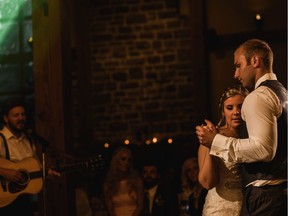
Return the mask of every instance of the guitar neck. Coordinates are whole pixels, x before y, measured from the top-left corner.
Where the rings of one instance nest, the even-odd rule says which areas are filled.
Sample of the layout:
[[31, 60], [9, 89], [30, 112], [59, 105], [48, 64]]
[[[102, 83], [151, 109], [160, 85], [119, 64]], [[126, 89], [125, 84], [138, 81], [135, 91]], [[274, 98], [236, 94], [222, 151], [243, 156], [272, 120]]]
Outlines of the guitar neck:
[[89, 167], [89, 163], [87, 162], [81, 162], [79, 163], [71, 164], [63, 166], [56, 167], [55, 170], [59, 171], [60, 172], [78, 171], [81, 170], [90, 168]]
[[81, 170], [88, 171], [88, 170], [91, 171], [99, 170], [103, 169], [103, 162], [102, 157], [101, 155], [97, 155], [99, 156], [87, 159], [84, 161], [74, 163], [62, 166], [58, 166], [54, 169], [60, 172], [79, 171], [83, 171]]
[[34, 179], [43, 177], [43, 172], [41, 171], [33, 171], [35, 172], [31, 172], [29, 173], [30, 179]]

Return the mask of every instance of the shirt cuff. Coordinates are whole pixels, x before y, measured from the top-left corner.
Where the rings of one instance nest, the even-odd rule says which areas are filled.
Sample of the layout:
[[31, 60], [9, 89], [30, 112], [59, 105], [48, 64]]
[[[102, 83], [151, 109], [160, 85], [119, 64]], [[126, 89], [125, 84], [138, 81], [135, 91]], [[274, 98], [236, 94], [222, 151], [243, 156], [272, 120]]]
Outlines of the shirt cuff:
[[213, 140], [210, 151], [210, 155], [213, 155], [223, 159], [227, 161], [228, 159], [229, 158], [225, 158], [225, 152], [227, 157], [227, 151], [225, 150], [224, 143], [226, 143], [226, 139], [229, 138], [220, 134], [216, 134], [216, 135]]

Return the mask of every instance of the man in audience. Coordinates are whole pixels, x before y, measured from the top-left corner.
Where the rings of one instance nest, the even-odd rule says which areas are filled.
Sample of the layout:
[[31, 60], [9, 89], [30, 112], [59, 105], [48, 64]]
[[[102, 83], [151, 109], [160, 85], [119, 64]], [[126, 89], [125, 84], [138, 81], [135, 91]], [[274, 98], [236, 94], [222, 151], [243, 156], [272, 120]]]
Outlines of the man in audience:
[[145, 163], [142, 167], [142, 175], [144, 183], [145, 192], [144, 211], [144, 216], [173, 216], [177, 215], [177, 196], [171, 192], [172, 190], [163, 187], [161, 183], [161, 177], [159, 167], [156, 162], [150, 161]]

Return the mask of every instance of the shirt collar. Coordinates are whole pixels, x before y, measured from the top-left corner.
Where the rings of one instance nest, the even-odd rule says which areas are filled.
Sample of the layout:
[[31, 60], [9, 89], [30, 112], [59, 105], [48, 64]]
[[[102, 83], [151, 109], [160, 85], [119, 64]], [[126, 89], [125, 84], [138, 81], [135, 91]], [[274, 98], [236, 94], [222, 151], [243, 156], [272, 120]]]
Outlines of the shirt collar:
[[275, 73], [271, 72], [272, 73], [267, 73], [263, 75], [263, 76], [259, 78], [255, 85], [255, 89], [263, 82], [267, 80], [277, 80], [277, 77]]
[[[4, 126], [2, 130], [3, 135], [5, 136], [7, 140], [12, 138], [16, 138], [10, 130], [5, 126]], [[22, 139], [25, 135], [26, 134], [22, 133], [19, 139]]]
[[156, 193], [158, 186], [159, 185], [156, 185], [154, 186], [148, 190], [148, 192], [150, 195], [154, 195]]

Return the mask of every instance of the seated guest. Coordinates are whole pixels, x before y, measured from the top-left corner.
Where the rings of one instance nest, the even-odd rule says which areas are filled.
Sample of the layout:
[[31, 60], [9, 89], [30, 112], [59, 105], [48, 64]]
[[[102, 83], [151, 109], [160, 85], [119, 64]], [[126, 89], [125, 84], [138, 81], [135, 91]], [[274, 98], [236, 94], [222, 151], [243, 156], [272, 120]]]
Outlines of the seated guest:
[[104, 196], [105, 202], [109, 216], [138, 216], [141, 214], [143, 206], [144, 196], [143, 182], [140, 175], [133, 167], [132, 152], [128, 147], [119, 147], [113, 154], [109, 169], [106, 178], [104, 182]]
[[207, 190], [203, 188], [199, 182], [198, 181], [198, 174], [199, 172], [198, 161], [197, 157], [192, 157], [185, 160], [182, 166], [181, 177], [181, 186], [180, 190], [178, 194], [179, 216], [201, 216], [204, 203], [207, 192]]

